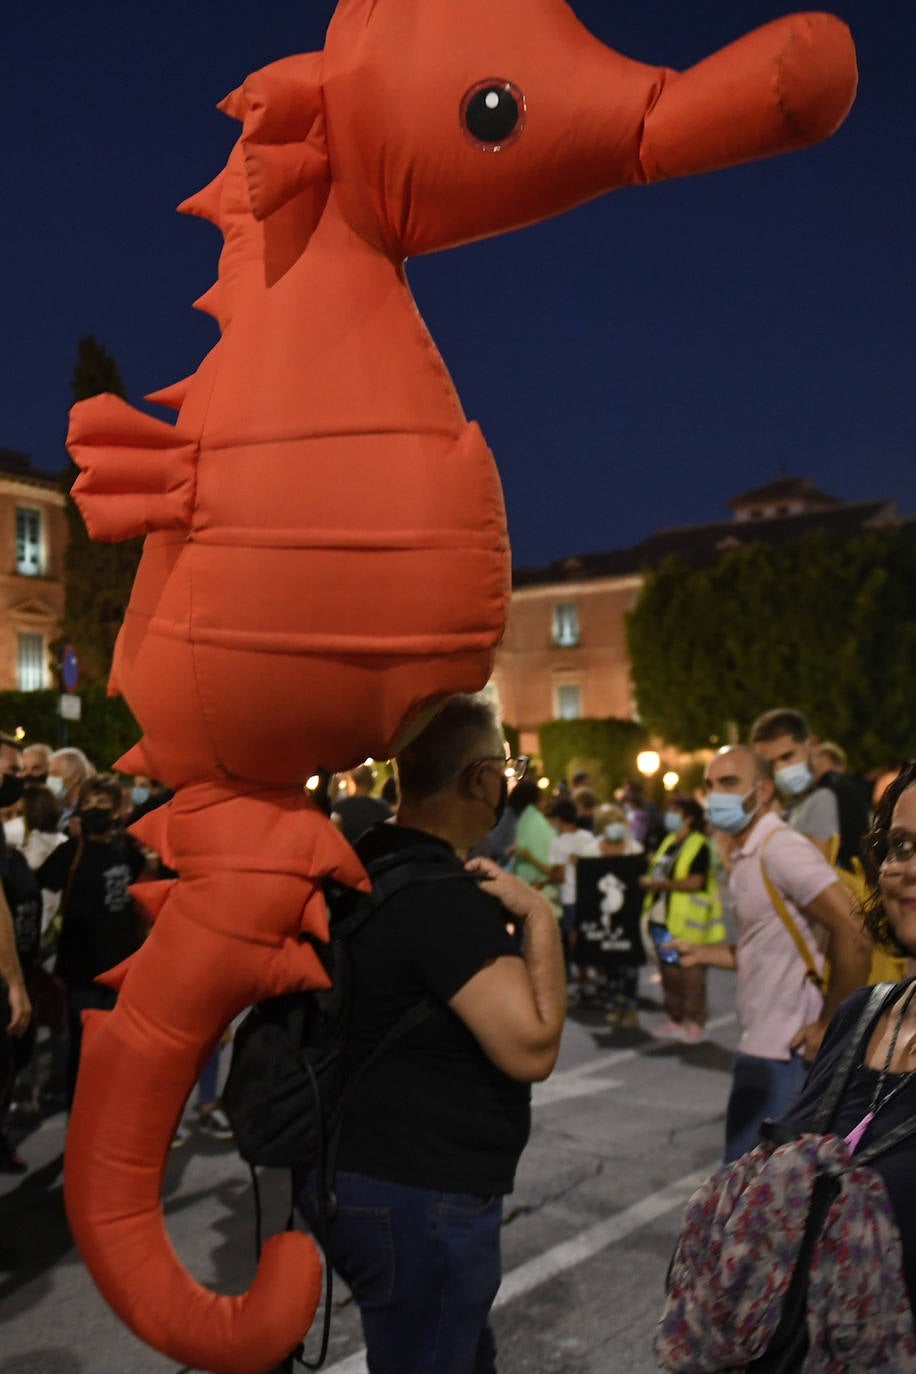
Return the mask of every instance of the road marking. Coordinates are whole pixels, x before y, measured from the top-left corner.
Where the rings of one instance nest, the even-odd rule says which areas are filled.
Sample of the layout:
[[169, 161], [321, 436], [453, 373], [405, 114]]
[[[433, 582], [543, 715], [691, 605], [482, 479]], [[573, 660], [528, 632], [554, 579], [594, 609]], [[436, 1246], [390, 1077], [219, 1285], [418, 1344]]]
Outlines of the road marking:
[[[602, 1073], [621, 1064], [684, 1043], [673, 1039], [655, 1040], [648, 1044], [603, 1055], [576, 1067], [553, 1074], [547, 1082], [570, 1080]], [[734, 1023], [737, 1019], [735, 1013], [728, 1013], [709, 1021], [706, 1026], [707, 1031], [713, 1031]]]
[[[590, 1227], [504, 1275], [493, 1309], [503, 1307], [565, 1271], [580, 1264], [678, 1207], [683, 1206], [691, 1195], [719, 1165], [718, 1159], [704, 1169], [678, 1179], [612, 1216]], [[367, 1374], [365, 1350], [359, 1351], [328, 1368], [325, 1374]]]
[[601, 1091], [617, 1089], [623, 1086], [623, 1080], [588, 1077], [577, 1075], [568, 1077], [564, 1074], [559, 1074], [543, 1082], [532, 1085], [532, 1107], [536, 1108], [550, 1105], [573, 1098], [592, 1095]]

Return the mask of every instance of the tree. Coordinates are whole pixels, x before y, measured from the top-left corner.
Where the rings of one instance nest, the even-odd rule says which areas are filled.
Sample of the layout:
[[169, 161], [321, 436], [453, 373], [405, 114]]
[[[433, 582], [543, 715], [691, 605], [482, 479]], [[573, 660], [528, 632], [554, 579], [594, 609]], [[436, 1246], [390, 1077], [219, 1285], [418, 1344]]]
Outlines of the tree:
[[539, 733], [541, 754], [546, 775], [555, 781], [581, 768], [591, 774], [597, 795], [608, 799], [617, 785], [634, 774], [636, 753], [648, 742], [645, 729], [636, 722], [612, 718], [583, 718], [575, 720], [554, 720], [541, 725]]
[[[117, 544], [100, 544], [90, 539], [78, 509], [68, 493], [79, 472], [71, 460], [61, 478], [62, 489], [68, 494], [67, 509], [68, 544], [64, 562], [65, 606], [59, 645], [73, 644], [79, 656], [82, 680], [87, 684], [105, 681], [110, 669], [115, 640], [122, 621], [142, 549], [142, 539], [133, 539]], [[77, 363], [70, 383], [74, 403], [106, 391], [125, 398], [125, 389], [116, 362], [104, 347], [90, 334], [79, 341]]]
[[730, 721], [745, 735], [756, 715], [782, 704], [802, 710], [818, 735], [839, 739], [857, 770], [913, 754], [916, 738], [916, 549], [911, 526], [893, 533], [872, 530], [845, 542], [814, 534], [783, 549], [754, 543], [728, 552], [712, 566], [692, 569], [673, 559], [648, 574], [627, 626], [632, 671], [641, 717], [650, 731], [685, 749], [702, 748], [725, 736]]

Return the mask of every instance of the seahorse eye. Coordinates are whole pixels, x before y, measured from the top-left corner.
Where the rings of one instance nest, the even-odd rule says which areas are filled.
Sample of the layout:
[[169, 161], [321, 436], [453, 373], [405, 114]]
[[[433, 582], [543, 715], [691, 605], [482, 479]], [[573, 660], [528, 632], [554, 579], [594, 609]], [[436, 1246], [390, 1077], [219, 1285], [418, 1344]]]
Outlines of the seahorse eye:
[[512, 82], [497, 77], [478, 82], [465, 94], [461, 106], [461, 126], [467, 137], [482, 150], [498, 152], [518, 139], [525, 127], [526, 106], [523, 94]]

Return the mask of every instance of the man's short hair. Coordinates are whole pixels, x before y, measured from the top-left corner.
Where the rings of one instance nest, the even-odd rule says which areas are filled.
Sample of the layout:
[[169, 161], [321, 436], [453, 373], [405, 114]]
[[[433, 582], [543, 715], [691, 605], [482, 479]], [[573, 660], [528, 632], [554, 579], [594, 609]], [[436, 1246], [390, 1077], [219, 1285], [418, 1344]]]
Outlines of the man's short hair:
[[578, 812], [573, 800], [566, 798], [558, 798], [550, 804], [547, 813], [548, 819], [556, 819], [567, 824], [576, 824], [578, 820]]
[[83, 751], [75, 747], [64, 747], [52, 752], [48, 763], [62, 762], [69, 770], [77, 773], [81, 782], [96, 776], [96, 770]]
[[111, 772], [92, 776], [84, 780], [80, 787], [78, 796], [79, 806], [83, 807], [90, 797], [103, 796], [110, 800], [115, 810], [121, 809], [123, 799], [122, 784]]
[[371, 766], [364, 764], [352, 770], [350, 775], [353, 781], [354, 785], [357, 789], [371, 789], [375, 781], [375, 772]]
[[572, 774], [571, 785], [575, 788], [587, 786], [590, 781], [590, 773], [586, 770], [578, 770]]
[[789, 708], [775, 708], [764, 713], [755, 720], [751, 728], [750, 735], [750, 743], [770, 742], [787, 735], [797, 742], [802, 742], [810, 737], [811, 732], [804, 716], [799, 712]]
[[572, 799], [580, 812], [586, 812], [593, 811], [598, 805], [598, 799], [594, 792], [585, 787], [580, 787], [573, 791]]
[[447, 789], [468, 765], [491, 754], [501, 736], [500, 727], [494, 708], [488, 699], [482, 695], [456, 694], [448, 699], [440, 711], [418, 736], [403, 748], [395, 760], [400, 793], [407, 802], [421, 802]]

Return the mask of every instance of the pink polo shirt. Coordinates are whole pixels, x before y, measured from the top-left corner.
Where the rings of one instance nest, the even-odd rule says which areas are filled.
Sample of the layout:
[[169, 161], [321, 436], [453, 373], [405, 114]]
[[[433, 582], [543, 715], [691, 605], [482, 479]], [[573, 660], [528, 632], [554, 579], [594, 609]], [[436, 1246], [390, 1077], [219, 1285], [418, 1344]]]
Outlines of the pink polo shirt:
[[765, 814], [754, 826], [737, 854], [729, 880], [737, 917], [737, 1009], [741, 1033], [738, 1049], [746, 1054], [785, 1061], [790, 1058], [790, 1042], [798, 1031], [819, 1017], [824, 999], [808, 976], [803, 959], [766, 892], [761, 871], [761, 848], [766, 841], [763, 857], [770, 880], [783, 898], [814, 958], [819, 970], [823, 970], [826, 932], [817, 926], [818, 935], [800, 911], [838, 879], [824, 857], [811, 841], [782, 822], [774, 813]]

